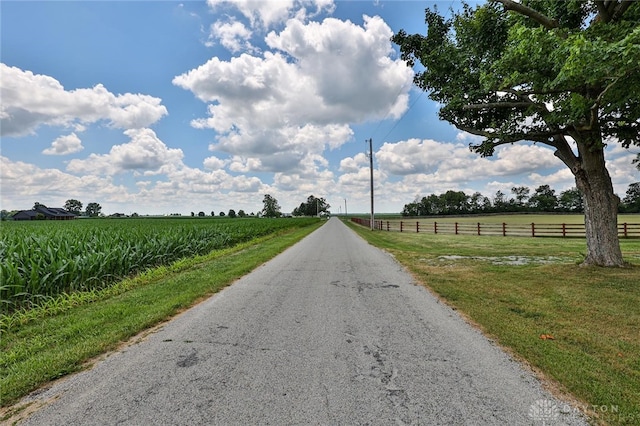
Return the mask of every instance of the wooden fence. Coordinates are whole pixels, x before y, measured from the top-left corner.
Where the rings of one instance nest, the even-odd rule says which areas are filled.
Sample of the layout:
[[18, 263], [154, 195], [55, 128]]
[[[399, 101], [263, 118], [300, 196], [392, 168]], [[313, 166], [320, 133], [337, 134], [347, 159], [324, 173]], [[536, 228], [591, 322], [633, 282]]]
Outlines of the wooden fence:
[[[445, 222], [418, 220], [374, 220], [374, 229], [393, 232], [402, 232], [465, 235], [477, 235], [541, 237], [561, 237], [565, 238], [572, 237], [585, 238], [585, 224], [537, 224], [533, 223], [525, 224], [450, 222]], [[620, 223], [618, 228], [619, 238], [640, 238], [640, 223]], [[352, 221], [366, 227], [371, 227], [370, 219], [358, 218], [351, 218]]]

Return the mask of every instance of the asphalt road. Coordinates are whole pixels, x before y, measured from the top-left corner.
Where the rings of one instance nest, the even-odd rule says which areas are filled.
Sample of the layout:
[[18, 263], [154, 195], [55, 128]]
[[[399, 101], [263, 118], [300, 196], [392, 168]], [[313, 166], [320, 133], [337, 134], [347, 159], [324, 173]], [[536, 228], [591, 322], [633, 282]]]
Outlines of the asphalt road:
[[23, 422], [29, 425], [268, 425], [394, 425], [413, 424], [436, 425], [479, 425], [586, 424], [571, 410], [543, 390], [538, 380], [414, 281], [391, 256], [369, 245], [335, 217], [299, 243], [208, 300], [175, 318], [145, 339], [107, 357], [89, 370], [72, 376], [29, 398], [44, 406]]

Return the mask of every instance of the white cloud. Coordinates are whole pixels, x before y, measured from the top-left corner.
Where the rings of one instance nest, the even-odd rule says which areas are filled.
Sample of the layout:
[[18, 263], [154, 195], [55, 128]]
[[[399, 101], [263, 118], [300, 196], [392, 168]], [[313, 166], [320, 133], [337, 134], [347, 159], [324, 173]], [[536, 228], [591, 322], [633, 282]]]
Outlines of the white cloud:
[[0, 159], [0, 179], [2, 183], [2, 200], [11, 200], [12, 205], [6, 207], [20, 209], [28, 209], [37, 201], [52, 207], [62, 207], [65, 201], [71, 198], [82, 199], [88, 202], [103, 202], [111, 200], [118, 200], [122, 202], [132, 201], [125, 187], [113, 183], [110, 179], [102, 177], [89, 175], [80, 177], [72, 175], [56, 169], [44, 169], [32, 164], [19, 161], [13, 161], [3, 155]]
[[375, 155], [381, 169], [400, 176], [415, 174], [432, 174], [448, 181], [470, 181], [493, 176], [508, 176], [551, 167], [559, 167], [563, 164], [553, 155], [553, 150], [537, 145], [518, 144], [498, 147], [493, 157], [482, 158], [477, 154], [470, 151], [466, 145], [428, 140], [411, 139], [395, 143], [385, 143]]
[[535, 172], [531, 173], [527, 176], [531, 184], [530, 187], [532, 194], [536, 188], [542, 185], [549, 185], [552, 189], [556, 190], [556, 195], [559, 195], [560, 192], [575, 186], [575, 179], [572, 173], [567, 167], [563, 167], [563, 168], [547, 175]]
[[124, 129], [145, 127], [151, 125], [167, 114], [167, 109], [161, 104], [161, 99], [146, 95], [128, 93], [119, 95], [112, 94], [103, 86], [99, 84], [89, 89], [77, 89], [68, 91], [55, 79], [49, 76], [36, 74], [0, 63], [0, 93], [2, 100], [0, 115], [2, 136], [21, 136], [32, 133], [40, 125], [75, 127], [104, 120], [111, 126]]
[[244, 158], [242, 162], [234, 161], [231, 171], [277, 171], [300, 172], [310, 166], [319, 167], [327, 161], [319, 158], [326, 149], [334, 149], [353, 139], [352, 123], [390, 116], [397, 117], [405, 111], [413, 73], [404, 62], [389, 58], [394, 53], [390, 43], [391, 29], [379, 18], [364, 17], [364, 27], [334, 19], [326, 19], [321, 23], [313, 22], [306, 24], [295, 19], [289, 20], [285, 29], [279, 34], [272, 32], [266, 37], [267, 44], [280, 52], [266, 52], [259, 57], [244, 53], [227, 61], [214, 57], [199, 67], [174, 78], [173, 84], [191, 91], [204, 102], [209, 102], [209, 117], [193, 120], [192, 127], [216, 130], [218, 140], [209, 148]]
[[209, 40], [206, 44], [209, 46], [213, 45], [213, 40], [217, 40], [224, 47], [233, 53], [245, 50], [253, 52], [254, 48], [249, 41], [252, 35], [251, 30], [247, 29], [244, 24], [232, 18], [227, 22], [217, 21], [211, 25], [210, 31]]
[[346, 158], [340, 161], [340, 165], [339, 170], [346, 173], [353, 173], [358, 171], [362, 167], [369, 164], [369, 159], [367, 155], [363, 153], [360, 153], [355, 156]]
[[75, 159], [70, 161], [66, 167], [69, 172], [81, 174], [105, 175], [109, 176], [131, 170], [157, 172], [165, 165], [172, 164], [182, 164], [183, 153], [181, 149], [170, 149], [158, 138], [152, 129], [129, 129], [123, 133], [131, 138], [130, 142], [120, 145], [114, 145], [108, 154], [91, 154], [88, 158], [83, 160]]
[[[207, 0], [207, 4], [215, 11], [222, 7], [234, 7], [249, 20], [252, 27], [256, 27], [269, 28], [284, 22], [291, 17], [295, 17], [298, 19], [305, 19], [309, 16], [314, 16], [322, 12], [331, 13], [335, 8], [333, 0], [281, 0], [275, 1], [253, 0]], [[307, 8], [313, 9], [309, 12]]]
[[450, 143], [443, 143], [430, 140], [408, 139], [410, 140], [393, 143], [385, 143], [374, 156], [381, 168], [395, 175], [403, 175], [421, 173], [427, 173], [434, 170], [444, 162], [450, 160], [454, 157], [470, 158], [467, 148], [460, 145], [454, 145]]
[[203, 162], [204, 168], [210, 170], [215, 170], [222, 169], [227, 165], [228, 161], [219, 158], [214, 156], [204, 158]]
[[324, 114], [339, 122], [356, 122], [365, 119], [384, 118], [390, 110], [394, 112], [393, 117], [398, 118], [406, 109], [413, 73], [403, 61], [390, 59], [393, 49], [389, 40], [393, 33], [386, 23], [379, 17], [364, 16], [364, 26], [360, 27], [351, 22], [328, 18], [321, 22], [311, 22], [307, 24], [297, 20], [290, 20], [284, 30], [278, 34], [272, 31], [266, 38], [267, 44], [272, 48], [284, 52], [295, 60], [297, 73], [309, 78], [313, 94], [319, 99]]
[[66, 155], [78, 152], [83, 150], [84, 148], [80, 139], [75, 133], [71, 133], [71, 134], [59, 137], [53, 141], [51, 147], [46, 149], [42, 151], [43, 154], [48, 155]]
[[[519, 144], [504, 145], [496, 149], [495, 160], [490, 157], [486, 159], [491, 162], [492, 168], [488, 170], [494, 175], [508, 176], [547, 168], [565, 167], [563, 163], [554, 155], [554, 150], [542, 145]], [[479, 154], [472, 154], [477, 156]]]

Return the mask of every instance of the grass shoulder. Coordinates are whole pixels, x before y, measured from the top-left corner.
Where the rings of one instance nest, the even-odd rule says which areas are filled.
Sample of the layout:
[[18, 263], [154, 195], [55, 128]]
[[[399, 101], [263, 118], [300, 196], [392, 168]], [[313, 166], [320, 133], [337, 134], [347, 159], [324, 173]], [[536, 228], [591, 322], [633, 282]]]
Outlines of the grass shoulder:
[[0, 423], [12, 415], [12, 409], [9, 405], [48, 382], [86, 367], [89, 360], [113, 349], [137, 334], [166, 320], [217, 292], [297, 242], [324, 223], [318, 222], [306, 227], [259, 238], [247, 243], [206, 255], [180, 261], [168, 267], [158, 268], [122, 283], [112, 290], [84, 298], [77, 295], [77, 304], [60, 301], [63, 308], [50, 307], [12, 321], [6, 321], [0, 337], [0, 407], [5, 407], [0, 413]]
[[388, 251], [423, 284], [448, 304], [458, 310], [484, 333], [541, 373], [556, 390], [580, 400], [580, 410], [589, 414], [599, 423], [614, 425], [637, 425], [640, 420], [640, 308], [640, 240], [621, 240], [623, 254], [632, 266], [625, 268], [580, 267], [586, 243], [582, 239], [488, 237], [399, 233], [375, 231], [356, 225], [349, 225], [372, 244]]

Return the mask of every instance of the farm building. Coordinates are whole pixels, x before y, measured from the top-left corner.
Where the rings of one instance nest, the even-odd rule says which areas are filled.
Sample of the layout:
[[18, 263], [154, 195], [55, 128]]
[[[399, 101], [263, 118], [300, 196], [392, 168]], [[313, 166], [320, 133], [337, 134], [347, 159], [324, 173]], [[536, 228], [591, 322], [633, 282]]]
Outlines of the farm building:
[[42, 206], [38, 206], [37, 208], [30, 210], [26, 210], [20, 211], [14, 214], [13, 217], [14, 220], [36, 220], [40, 214], [47, 220], [68, 220], [75, 219], [75, 215], [61, 208], [50, 208]]

